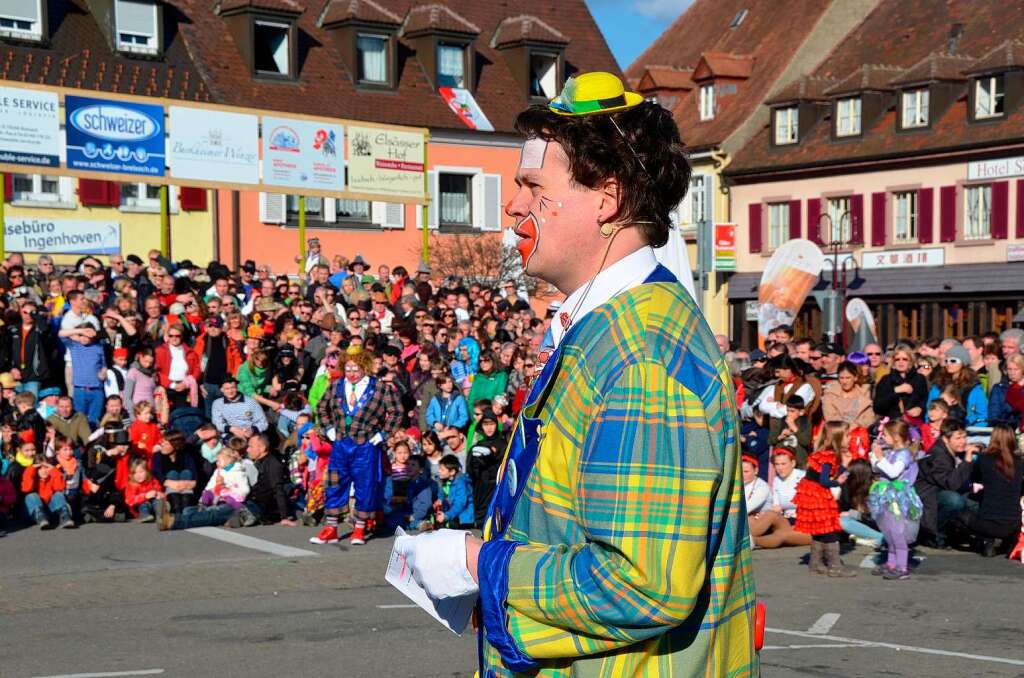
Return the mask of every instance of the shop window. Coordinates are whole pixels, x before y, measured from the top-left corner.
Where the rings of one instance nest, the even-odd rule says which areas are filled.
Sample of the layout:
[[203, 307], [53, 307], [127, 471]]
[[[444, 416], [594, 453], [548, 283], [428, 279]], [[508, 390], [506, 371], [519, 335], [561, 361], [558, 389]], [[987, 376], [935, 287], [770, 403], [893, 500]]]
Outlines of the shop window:
[[895, 243], [916, 243], [918, 238], [917, 227], [918, 222], [917, 203], [917, 191], [907, 191], [893, 193], [894, 225], [893, 235]]
[[440, 226], [471, 227], [473, 223], [472, 214], [472, 175], [461, 174], [439, 173], [440, 211]]
[[795, 105], [787, 107], [776, 109], [774, 113], [775, 119], [775, 131], [774, 136], [776, 145], [782, 145], [793, 144], [798, 141], [798, 109]]
[[359, 82], [373, 84], [388, 84], [387, 65], [387, 56], [388, 38], [380, 35], [368, 35], [360, 34], [357, 38], [357, 66], [358, 72], [357, 77]]
[[260, 20], [255, 20], [254, 25], [254, 68], [258, 74], [290, 77], [291, 73], [290, 64], [290, 28], [289, 24]]
[[849, 243], [851, 239], [851, 222], [852, 216], [850, 212], [850, 197], [841, 197], [828, 199], [827, 211], [831, 227], [831, 233], [829, 233], [829, 242]]
[[530, 53], [530, 89], [529, 96], [534, 97], [541, 97], [547, 100], [553, 99], [558, 93], [558, 81], [557, 56], [549, 53]]
[[[305, 199], [305, 206], [306, 218], [319, 221], [323, 220], [323, 199], [319, 197], [307, 196]], [[287, 218], [289, 222], [298, 222], [300, 203], [299, 196], [293, 195], [287, 195], [286, 202]]]
[[1005, 87], [1003, 75], [995, 75], [981, 78], [975, 81], [975, 96], [974, 103], [975, 119], [981, 119], [999, 117], [1004, 114]]
[[703, 121], [713, 119], [715, 112], [715, 93], [713, 84], [708, 84], [700, 87], [699, 96], [699, 119]]
[[152, 0], [115, 0], [115, 21], [118, 49], [122, 51], [149, 54], [155, 54], [158, 50], [158, 32], [157, 3]]
[[0, 34], [16, 38], [38, 40], [42, 38], [42, 13], [41, 3], [45, 0], [5, 0], [0, 5]]
[[465, 75], [465, 46], [441, 42], [437, 46], [437, 57], [438, 87], [466, 88]]
[[850, 97], [837, 100], [836, 133], [837, 137], [854, 136], [861, 134], [861, 101], [860, 97]]
[[926, 87], [907, 91], [902, 93], [902, 128], [913, 128], [926, 127], [929, 123], [929, 91]]
[[8, 198], [13, 202], [45, 204], [58, 204], [72, 202], [68, 194], [69, 188], [67, 184], [71, 180], [63, 180], [58, 176], [35, 174], [13, 174], [12, 181], [13, 194]]
[[366, 223], [370, 223], [371, 219], [371, 205], [370, 201], [345, 199], [338, 199], [336, 202], [336, 208], [335, 212], [336, 220]]
[[979, 240], [991, 238], [992, 210], [992, 188], [990, 184], [966, 187], [964, 192], [965, 200], [964, 240]]
[[789, 240], [789, 221], [790, 205], [787, 201], [780, 203], [770, 203], [768, 206], [768, 241], [770, 250], [776, 250]]

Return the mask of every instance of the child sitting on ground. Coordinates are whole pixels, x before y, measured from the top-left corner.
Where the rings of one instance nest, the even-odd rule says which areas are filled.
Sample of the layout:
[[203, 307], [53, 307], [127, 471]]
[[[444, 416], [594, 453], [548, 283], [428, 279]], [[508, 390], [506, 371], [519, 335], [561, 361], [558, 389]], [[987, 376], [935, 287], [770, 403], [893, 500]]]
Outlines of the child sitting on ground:
[[386, 478], [384, 492], [384, 507], [385, 521], [390, 531], [394, 531], [397, 527], [401, 527], [409, 533], [433, 528], [430, 518], [437, 492], [436, 485], [424, 470], [427, 464], [423, 457], [410, 457], [406, 464], [406, 477], [398, 481], [393, 475]]
[[226, 504], [238, 509], [243, 505], [249, 493], [250, 485], [239, 453], [229, 445], [219, 452], [217, 458], [217, 467], [209, 481], [201, 496], [200, 503], [208, 507], [220, 504]]
[[71, 441], [63, 436], [56, 435], [54, 440], [56, 463], [64, 479], [65, 487], [65, 497], [74, 517], [80, 512], [85, 479], [83, 465], [75, 455], [75, 449]]
[[128, 430], [131, 442], [132, 455], [145, 458], [150, 465], [155, 448], [161, 443], [162, 437], [159, 424], [155, 420], [155, 410], [152, 403], [144, 401], [135, 405], [134, 412], [134, 420]]
[[941, 436], [941, 424], [949, 417], [950, 409], [949, 405], [942, 399], [936, 399], [929, 404], [927, 412], [927, 423], [921, 427], [920, 431], [921, 439], [921, 449], [926, 453]]
[[34, 455], [34, 443], [22, 443], [20, 452], [24, 457], [33, 454], [33, 464], [27, 467], [22, 477], [21, 487], [27, 512], [41, 529], [51, 529], [53, 525], [52, 521], [55, 517], [61, 528], [72, 528], [76, 527], [65, 497], [63, 476], [42, 454]]
[[126, 502], [133, 517], [139, 518], [139, 522], [148, 523], [155, 521], [165, 496], [160, 483], [151, 474], [147, 460], [143, 458], [137, 458], [132, 460], [130, 467], [130, 478], [127, 484], [125, 496]]
[[461, 529], [469, 529], [473, 527], [475, 518], [472, 487], [467, 476], [461, 473], [462, 465], [453, 453], [441, 458], [439, 472], [442, 484], [441, 491], [442, 496], [435, 504], [435, 523], [439, 526]]

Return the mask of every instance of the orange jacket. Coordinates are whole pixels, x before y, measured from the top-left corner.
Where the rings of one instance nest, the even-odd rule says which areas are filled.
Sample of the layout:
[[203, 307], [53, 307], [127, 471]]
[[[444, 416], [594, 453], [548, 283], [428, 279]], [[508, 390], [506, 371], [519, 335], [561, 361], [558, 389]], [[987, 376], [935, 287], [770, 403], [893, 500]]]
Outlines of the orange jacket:
[[44, 503], [48, 504], [54, 494], [65, 491], [65, 481], [59, 468], [55, 467], [51, 468], [48, 477], [44, 479], [39, 476], [38, 469], [34, 464], [26, 467], [22, 479], [22, 494], [38, 493]]
[[[236, 342], [225, 336], [226, 348], [226, 356], [227, 372], [233, 376], [237, 374], [238, 369], [244, 361], [244, 357], [241, 352]], [[199, 356], [201, 365], [206, 347], [207, 334], [204, 334], [197, 338], [194, 349], [196, 354]]]

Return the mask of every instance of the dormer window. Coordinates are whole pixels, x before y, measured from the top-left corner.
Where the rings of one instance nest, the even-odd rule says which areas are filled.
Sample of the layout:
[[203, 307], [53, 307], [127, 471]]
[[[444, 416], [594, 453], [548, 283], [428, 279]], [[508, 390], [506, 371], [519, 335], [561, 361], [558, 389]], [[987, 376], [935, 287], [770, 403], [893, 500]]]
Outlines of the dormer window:
[[929, 123], [929, 89], [925, 87], [902, 92], [902, 125], [903, 129], [926, 127]]
[[705, 84], [700, 87], [699, 94], [699, 119], [703, 121], [714, 119], [715, 107], [715, 92], [713, 84]]
[[848, 97], [840, 99], [836, 102], [836, 136], [840, 137], [851, 136], [855, 136], [861, 134], [861, 101], [860, 97]]
[[530, 85], [529, 96], [541, 98], [548, 100], [553, 99], [558, 93], [558, 56], [552, 53], [534, 52], [530, 54]]
[[157, 3], [152, 0], [115, 0], [115, 25], [117, 40], [117, 46], [120, 51], [147, 54], [156, 54], [159, 50], [159, 32], [158, 9]]
[[992, 75], [978, 78], [975, 82], [974, 101], [974, 118], [981, 119], [999, 117], [1004, 114], [1005, 84], [1003, 75]]
[[290, 28], [289, 24], [267, 20], [255, 19], [253, 33], [254, 43], [254, 67], [256, 74], [287, 77], [291, 76]]
[[44, 0], [5, 0], [0, 6], [0, 35], [15, 38], [38, 40], [42, 38], [43, 21], [42, 16], [42, 4]]
[[443, 42], [439, 42], [437, 46], [437, 63], [438, 87], [466, 88], [465, 70], [465, 45]]
[[380, 85], [386, 85], [388, 81], [387, 55], [388, 51], [388, 37], [383, 35], [361, 34], [357, 38], [357, 78], [360, 83]]
[[775, 132], [774, 136], [776, 145], [782, 145], [793, 144], [798, 141], [798, 106], [789, 106], [776, 109], [775, 114]]

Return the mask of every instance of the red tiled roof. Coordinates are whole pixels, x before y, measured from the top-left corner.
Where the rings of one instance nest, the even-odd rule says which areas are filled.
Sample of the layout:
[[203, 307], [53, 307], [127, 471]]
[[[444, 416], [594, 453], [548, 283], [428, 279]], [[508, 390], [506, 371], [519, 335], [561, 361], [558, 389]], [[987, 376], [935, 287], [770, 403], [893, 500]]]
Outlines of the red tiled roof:
[[691, 90], [694, 86], [692, 79], [692, 69], [683, 69], [667, 66], [648, 66], [641, 77], [632, 86], [642, 93], [657, 90]]
[[568, 44], [569, 40], [566, 36], [536, 16], [530, 15], [520, 15], [515, 17], [510, 17], [502, 21], [496, 30], [491, 42], [492, 47], [499, 47], [524, 41], [528, 41], [562, 45]]
[[1024, 40], [1007, 40], [979, 59], [963, 72], [968, 75], [1024, 68]]
[[712, 52], [704, 52], [701, 57], [694, 71], [693, 80], [698, 81], [719, 77], [748, 79], [753, 69], [754, 58], [749, 55], [743, 55]]
[[[86, 0], [67, 0], [50, 4], [51, 39], [46, 48], [0, 43], [0, 75], [2, 79], [171, 98], [214, 102], [228, 105], [469, 132], [429, 82], [411, 44], [402, 41], [402, 49], [413, 53], [401, 61], [395, 91], [362, 90], [353, 84], [329, 31], [317, 24], [326, 0], [301, 4], [309, 8], [294, 20], [304, 37], [304, 47], [299, 49], [298, 78], [294, 81], [254, 79], [223, 17], [215, 13], [212, 0], [161, 0], [174, 11], [165, 15], [169, 40], [161, 60], [138, 59], [113, 52], [99, 28]], [[445, 17], [456, 13], [480, 31], [471, 44], [488, 67], [480, 71], [474, 97], [498, 133], [512, 133], [515, 116], [531, 102], [500, 52], [490, 46], [490, 38], [505, 18], [530, 13], [570, 40], [564, 48], [565, 61], [580, 71], [600, 70], [621, 73], [584, 0], [560, 0], [556, 3], [539, 4], [534, 0], [505, 0], [501, 3], [472, 0], [442, 0], [451, 11], [440, 11]], [[416, 4], [414, 0], [373, 0], [387, 12], [404, 18]]]
[[448, 31], [475, 35], [481, 33], [480, 28], [460, 15], [444, 4], [435, 3], [415, 6], [409, 9], [403, 29], [403, 34], [409, 36], [431, 31]]
[[830, 78], [815, 76], [802, 76], [765, 101], [767, 105], [786, 103], [797, 101], [822, 101], [827, 99], [825, 92], [836, 84], [834, 80]]
[[898, 85], [918, 84], [939, 81], [957, 82], [967, 80], [962, 72], [977, 60], [973, 57], [962, 54], [952, 54], [936, 52], [929, 55], [897, 77], [892, 80], [891, 84]]
[[0, 42], [0, 80], [12, 81], [109, 92], [207, 102], [212, 94], [180, 35], [172, 36], [166, 46], [164, 59], [157, 61], [113, 52], [89, 11], [85, 0], [67, 0], [63, 3], [51, 3], [50, 24], [53, 28], [47, 48], [32, 46], [27, 43], [5, 45]]
[[351, 20], [356, 20], [378, 24], [401, 25], [402, 17], [388, 10], [373, 0], [328, 0], [318, 21], [319, 26], [326, 26]]
[[[815, 72], [816, 76], [847, 78], [864, 64], [882, 62], [895, 68], [912, 69], [921, 66], [929, 77], [950, 77], [947, 67], [956, 65], [961, 73], [977, 63], [963, 59], [929, 59], [938, 50], [948, 49], [951, 27], [958, 24], [963, 28], [956, 42], [956, 54], [987, 55], [1010, 38], [1019, 35], [1024, 22], [1024, 0], [950, 0], [940, 3], [929, 0], [882, 0], [872, 13], [842, 40]], [[774, 171], [778, 169], [858, 162], [883, 157], [932, 153], [946, 149], [1000, 144], [1024, 139], [1024, 108], [1018, 106], [1001, 119], [975, 125], [968, 122], [967, 97], [961, 96], [943, 111], [935, 110], [936, 117], [929, 128], [911, 133], [901, 133], [896, 130], [897, 111], [891, 108], [875, 120], [864, 120], [863, 136], [855, 144], [833, 142], [829, 124], [817, 124], [805, 134], [801, 129], [800, 143], [781, 147], [770, 146], [770, 129], [766, 125], [736, 154], [726, 173], [732, 175]], [[904, 76], [894, 80], [911, 82]]]
[[305, 8], [302, 4], [293, 0], [221, 0], [216, 7], [216, 11], [221, 14], [249, 8], [253, 9], [287, 13], [294, 14], [299, 14], [303, 12]]
[[869, 91], [884, 92], [893, 90], [892, 81], [902, 75], [906, 69], [893, 66], [877, 64], [865, 64], [857, 69], [847, 77], [841, 80], [834, 86], [824, 93], [829, 96]]
[[[684, 139], [690, 148], [705, 148], [717, 145], [725, 140], [747, 120], [775, 84], [831, 3], [818, 0], [695, 0], [688, 8], [626, 71], [627, 76], [640, 79], [649, 65], [669, 66], [684, 69], [695, 69], [704, 53], [743, 55], [749, 59], [749, 70], [740, 70], [749, 77], [737, 85], [735, 94], [717, 97], [718, 109], [713, 120], [699, 120], [698, 90], [694, 89], [681, 97], [673, 112]], [[729, 27], [739, 11], [748, 10], [743, 22], [736, 28]]]

